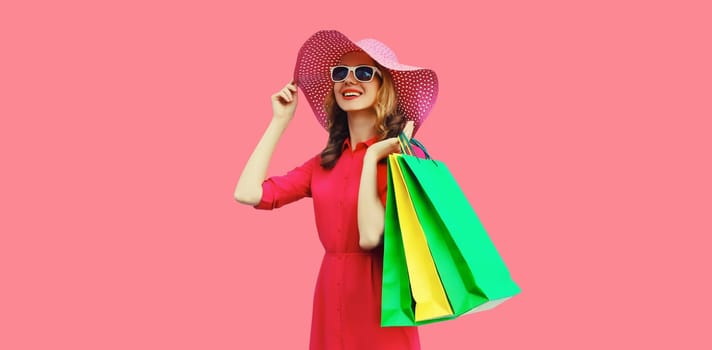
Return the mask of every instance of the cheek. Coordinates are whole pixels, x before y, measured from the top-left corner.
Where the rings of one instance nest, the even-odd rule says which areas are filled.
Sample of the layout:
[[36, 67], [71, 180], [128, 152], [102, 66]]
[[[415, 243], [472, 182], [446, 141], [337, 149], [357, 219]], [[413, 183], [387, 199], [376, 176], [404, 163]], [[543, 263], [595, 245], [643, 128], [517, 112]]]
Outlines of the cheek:
[[374, 83], [370, 86], [369, 87], [369, 95], [373, 97], [373, 99], [376, 99], [378, 92], [380, 88], [380, 83]]
[[373, 89], [368, 92], [368, 99], [372, 105], [374, 103], [377, 99], [378, 94], [378, 90], [377, 89]]
[[340, 87], [338, 85], [341, 83], [336, 83], [333, 88], [332, 93], [336, 101], [340, 101], [342, 96], [339, 94], [335, 92], [338, 91]]
[[335, 97], [335, 102], [337, 106], [343, 110], [345, 110], [349, 109], [349, 105], [348, 101], [344, 100], [342, 96], [338, 94], [336, 94]]

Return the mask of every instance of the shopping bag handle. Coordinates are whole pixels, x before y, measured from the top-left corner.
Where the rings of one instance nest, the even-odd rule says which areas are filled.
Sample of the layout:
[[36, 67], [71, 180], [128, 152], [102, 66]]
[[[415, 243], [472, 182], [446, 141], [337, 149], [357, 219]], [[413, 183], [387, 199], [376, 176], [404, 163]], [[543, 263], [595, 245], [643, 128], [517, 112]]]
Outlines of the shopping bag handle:
[[411, 144], [413, 144], [420, 148], [424, 153], [427, 160], [431, 159], [431, 157], [422, 143], [414, 138], [410, 138], [410, 139], [406, 136], [404, 132], [399, 133], [399, 140], [401, 151], [401, 153], [410, 155], [414, 155], [414, 153]]

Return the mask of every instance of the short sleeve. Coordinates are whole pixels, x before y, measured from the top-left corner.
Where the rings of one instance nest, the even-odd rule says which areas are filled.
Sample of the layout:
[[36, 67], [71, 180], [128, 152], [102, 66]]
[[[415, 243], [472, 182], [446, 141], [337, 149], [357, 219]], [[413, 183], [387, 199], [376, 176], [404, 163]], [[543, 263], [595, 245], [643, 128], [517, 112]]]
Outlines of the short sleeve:
[[269, 210], [277, 208], [305, 197], [311, 197], [311, 181], [313, 172], [315, 168], [320, 166], [320, 156], [317, 155], [284, 175], [280, 176], [272, 176], [265, 180], [262, 185], [262, 197], [260, 203], [254, 206], [257, 209], [264, 209]]

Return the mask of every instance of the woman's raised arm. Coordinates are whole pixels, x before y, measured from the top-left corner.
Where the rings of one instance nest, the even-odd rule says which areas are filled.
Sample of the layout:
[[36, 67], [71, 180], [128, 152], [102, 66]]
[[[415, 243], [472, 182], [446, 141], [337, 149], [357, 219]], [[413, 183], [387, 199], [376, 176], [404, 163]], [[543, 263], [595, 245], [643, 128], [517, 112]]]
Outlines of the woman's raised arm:
[[288, 126], [294, 115], [297, 104], [297, 87], [293, 82], [288, 84], [279, 91], [271, 96], [273, 113], [273, 117], [263, 135], [248, 160], [237, 183], [234, 194], [234, 198], [239, 202], [248, 205], [255, 205], [259, 203], [262, 197], [262, 184], [266, 177], [267, 170], [274, 150], [284, 131]]

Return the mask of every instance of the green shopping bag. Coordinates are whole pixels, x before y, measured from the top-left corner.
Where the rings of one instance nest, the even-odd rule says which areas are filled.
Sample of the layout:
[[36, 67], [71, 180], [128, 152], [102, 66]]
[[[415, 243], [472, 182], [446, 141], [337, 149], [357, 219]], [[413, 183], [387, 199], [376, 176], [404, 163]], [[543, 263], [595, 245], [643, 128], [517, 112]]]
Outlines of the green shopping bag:
[[410, 140], [426, 152], [426, 159], [414, 157], [407, 144], [403, 149], [404, 155], [396, 157], [402, 175], [407, 187], [421, 227], [425, 233], [428, 246], [442, 284], [454, 312], [454, 316], [424, 321], [415, 321], [413, 310], [414, 306], [398, 217], [393, 186], [393, 169], [389, 165], [384, 241], [384, 254], [382, 300], [382, 326], [398, 326], [419, 325], [451, 319], [466, 313], [486, 310], [495, 306], [521, 291], [512, 280], [506, 267], [472, 208], [444, 163], [431, 159], [424, 147], [415, 140]]
[[[419, 220], [425, 234], [431, 253], [455, 316], [490, 309], [519, 293], [520, 289], [512, 279], [506, 266], [472, 207], [445, 164], [432, 159], [426, 152], [426, 159], [405, 155], [397, 158]], [[422, 150], [426, 150], [423, 146], [413, 140]]]

